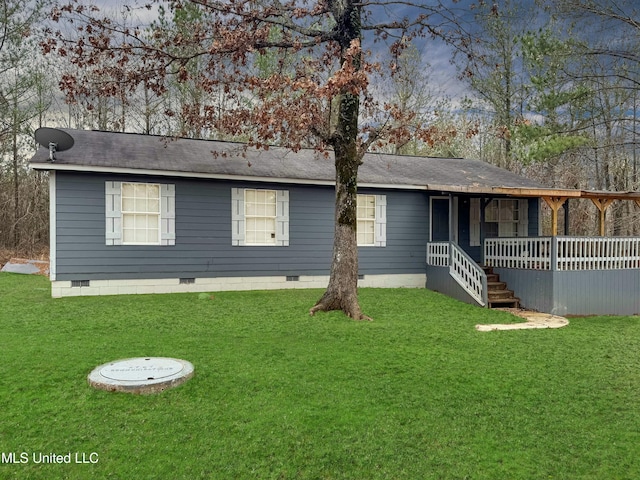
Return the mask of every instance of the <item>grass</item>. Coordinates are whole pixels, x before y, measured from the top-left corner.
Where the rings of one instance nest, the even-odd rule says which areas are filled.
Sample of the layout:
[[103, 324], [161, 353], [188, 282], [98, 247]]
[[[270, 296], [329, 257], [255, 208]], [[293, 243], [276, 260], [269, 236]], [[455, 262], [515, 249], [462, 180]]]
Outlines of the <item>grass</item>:
[[[361, 290], [362, 309], [376, 320], [371, 323], [352, 322], [336, 312], [309, 317], [307, 312], [321, 291], [231, 292], [206, 296], [190, 294], [51, 299], [46, 278], [0, 273], [0, 449], [6, 460], [0, 466], [0, 479], [415, 479], [640, 479], [640, 319], [633, 317], [594, 317], [574, 319], [563, 329], [479, 333], [473, 325], [515, 321], [509, 314], [471, 307], [426, 290]], [[146, 396], [99, 391], [87, 386], [86, 375], [96, 366], [112, 360], [139, 356], [167, 356], [187, 359], [195, 365], [196, 377], [176, 389]], [[32, 454], [72, 454], [70, 464], [35, 464]], [[28, 464], [6, 463], [8, 452], [28, 454]], [[98, 463], [75, 463], [75, 455], [95, 453]]]

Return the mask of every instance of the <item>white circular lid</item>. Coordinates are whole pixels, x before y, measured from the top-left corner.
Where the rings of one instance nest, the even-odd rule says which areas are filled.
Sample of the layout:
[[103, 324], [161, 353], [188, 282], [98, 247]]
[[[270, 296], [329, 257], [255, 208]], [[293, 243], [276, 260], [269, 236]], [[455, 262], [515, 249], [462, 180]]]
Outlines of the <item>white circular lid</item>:
[[95, 388], [104, 390], [146, 394], [147, 393], [158, 393], [167, 389], [177, 387], [194, 376], [194, 365], [183, 359], [160, 357], [140, 357], [118, 360], [103, 364], [93, 369], [87, 378], [89, 384]]
[[119, 381], [139, 381], [156, 380], [173, 376], [178, 374], [183, 370], [184, 365], [176, 360], [169, 358], [146, 357], [117, 361], [109, 364], [101, 368], [100, 373], [103, 377]]

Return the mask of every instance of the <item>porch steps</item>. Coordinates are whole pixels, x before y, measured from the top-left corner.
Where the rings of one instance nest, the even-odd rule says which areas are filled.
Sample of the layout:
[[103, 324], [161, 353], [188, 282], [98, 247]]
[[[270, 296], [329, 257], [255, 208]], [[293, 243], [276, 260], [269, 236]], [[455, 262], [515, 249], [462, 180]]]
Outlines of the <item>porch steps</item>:
[[500, 307], [506, 307], [519, 308], [520, 299], [514, 295], [512, 290], [507, 289], [507, 284], [499, 279], [499, 275], [493, 272], [493, 267], [482, 266], [487, 276], [488, 306], [489, 308]]

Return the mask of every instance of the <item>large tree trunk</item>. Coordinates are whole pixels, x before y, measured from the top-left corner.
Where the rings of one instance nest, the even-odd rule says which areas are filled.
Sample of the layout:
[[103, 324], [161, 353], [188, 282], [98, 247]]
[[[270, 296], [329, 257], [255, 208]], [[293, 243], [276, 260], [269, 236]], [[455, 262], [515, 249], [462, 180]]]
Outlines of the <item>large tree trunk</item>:
[[[357, 222], [357, 175], [358, 167], [361, 162], [357, 150], [355, 141], [351, 142], [336, 141], [334, 146], [335, 150], [336, 182], [335, 215], [335, 226], [332, 263], [329, 284], [326, 291], [318, 302], [310, 311], [311, 316], [317, 311], [341, 310], [348, 316], [356, 320], [371, 320], [363, 314], [359, 305], [357, 293], [358, 271]], [[350, 96], [350, 102], [358, 102], [357, 97]]]
[[333, 259], [331, 263], [331, 274], [327, 289], [322, 297], [310, 311], [311, 316], [318, 311], [341, 310], [347, 315], [355, 320], [372, 320], [362, 313], [358, 299], [358, 243], [356, 231], [357, 227], [358, 173], [362, 155], [358, 150], [357, 142], [358, 116], [360, 101], [356, 95], [346, 94], [341, 97], [336, 134], [333, 139], [335, 158], [336, 180], [335, 229], [333, 243]]
[[[331, 137], [331, 143], [334, 149], [336, 177], [335, 222], [333, 253], [329, 284], [324, 294], [310, 311], [311, 316], [318, 311], [341, 310], [348, 316], [356, 320], [371, 319], [362, 314], [357, 295], [358, 269], [357, 226], [357, 175], [363, 152], [358, 151], [358, 125], [360, 100], [359, 95], [352, 92], [343, 92], [340, 96], [335, 132]], [[329, 6], [337, 23], [339, 34], [338, 40], [342, 53], [342, 63], [349, 61], [356, 72], [361, 66], [361, 55], [350, 56], [345, 53], [352, 47], [354, 41], [359, 42], [361, 32], [360, 13], [359, 6], [351, 0], [330, 0]]]

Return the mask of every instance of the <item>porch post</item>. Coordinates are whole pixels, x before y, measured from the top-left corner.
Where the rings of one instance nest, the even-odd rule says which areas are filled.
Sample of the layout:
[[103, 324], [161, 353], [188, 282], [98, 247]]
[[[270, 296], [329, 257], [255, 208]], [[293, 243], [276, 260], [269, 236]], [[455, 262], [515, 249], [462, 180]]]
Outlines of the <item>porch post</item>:
[[552, 236], [557, 236], [558, 232], [558, 211], [564, 202], [569, 197], [557, 197], [543, 196], [544, 201], [545, 201], [552, 211], [552, 226], [551, 224], [552, 232]]
[[607, 209], [612, 203], [614, 199], [606, 199], [594, 198], [590, 198], [599, 211], [599, 236], [605, 236], [605, 214]]
[[564, 214], [564, 235], [570, 235], [569, 231], [570, 229], [570, 222], [569, 203], [569, 199], [567, 198], [563, 204]]

